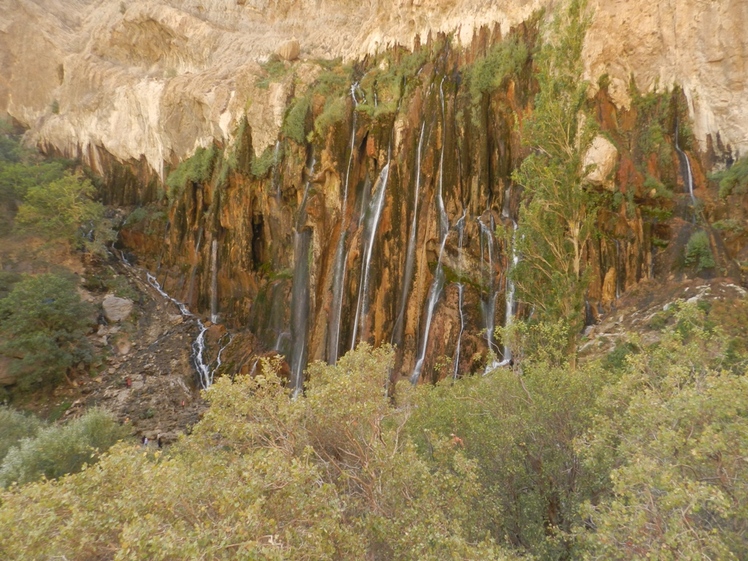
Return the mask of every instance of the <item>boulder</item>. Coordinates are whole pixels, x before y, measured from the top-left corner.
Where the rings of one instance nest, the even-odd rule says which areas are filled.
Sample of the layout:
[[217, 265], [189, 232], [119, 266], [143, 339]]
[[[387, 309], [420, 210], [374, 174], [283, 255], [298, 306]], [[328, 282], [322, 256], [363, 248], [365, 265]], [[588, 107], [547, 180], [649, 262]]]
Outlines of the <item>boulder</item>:
[[608, 139], [601, 135], [597, 135], [594, 139], [584, 158], [584, 166], [595, 166], [587, 175], [585, 179], [589, 183], [597, 186], [601, 186], [608, 190], [615, 191], [615, 185], [610, 176], [614, 170], [618, 159], [618, 153], [617, 149]]
[[110, 294], [103, 299], [102, 306], [105, 318], [110, 322], [119, 322], [127, 318], [132, 311], [133, 306], [133, 302], [129, 299], [117, 297]]
[[280, 45], [276, 51], [280, 58], [286, 61], [291, 61], [295, 60], [299, 57], [300, 51], [300, 45], [299, 41], [295, 39], [292, 39], [287, 41]]

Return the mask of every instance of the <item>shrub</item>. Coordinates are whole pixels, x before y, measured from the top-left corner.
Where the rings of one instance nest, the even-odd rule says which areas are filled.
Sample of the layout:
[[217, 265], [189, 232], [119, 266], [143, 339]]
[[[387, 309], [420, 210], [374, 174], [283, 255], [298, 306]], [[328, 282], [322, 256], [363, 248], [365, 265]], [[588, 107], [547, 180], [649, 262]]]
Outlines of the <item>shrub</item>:
[[710, 175], [710, 179], [719, 182], [719, 197], [724, 198], [730, 195], [735, 194], [741, 195], [748, 192], [748, 157], [741, 158], [730, 167], [722, 171]]
[[697, 271], [715, 267], [716, 263], [711, 249], [709, 237], [705, 231], [701, 230], [691, 235], [686, 247], [685, 258], [686, 265], [696, 265]]
[[82, 302], [77, 292], [75, 283], [62, 276], [50, 273], [27, 277], [15, 284], [9, 295], [0, 301], [0, 334], [4, 339], [0, 344], [0, 352], [18, 359], [13, 366], [20, 388], [26, 390], [47, 385], [56, 385], [72, 368], [89, 365], [94, 358], [92, 348], [86, 336], [90, 328], [93, 310], [89, 304]]
[[167, 194], [170, 200], [175, 199], [181, 192], [188, 182], [195, 183], [201, 183], [210, 179], [218, 152], [217, 148], [213, 144], [208, 148], [199, 147], [191, 157], [179, 163], [176, 169], [170, 172], [166, 180], [166, 184], [169, 189]]
[[88, 412], [80, 418], [60, 426], [56, 425], [41, 429], [35, 437], [22, 440], [19, 445], [9, 450], [0, 466], [0, 487], [6, 487], [13, 483], [23, 484], [43, 478], [54, 479], [63, 475], [80, 471], [84, 464], [90, 464], [96, 461], [101, 454], [107, 450], [116, 442], [126, 436], [127, 431], [121, 427], [111, 415], [103, 411], [94, 409]]
[[306, 118], [309, 110], [310, 104], [308, 97], [303, 97], [295, 100], [291, 108], [288, 112], [284, 121], [282, 131], [284, 135], [293, 140], [299, 144], [304, 144], [306, 140]]
[[37, 418], [29, 414], [25, 414], [8, 407], [0, 407], [0, 426], [2, 429], [0, 432], [0, 465], [10, 449], [18, 444], [22, 439], [34, 437], [42, 426], [42, 422]]

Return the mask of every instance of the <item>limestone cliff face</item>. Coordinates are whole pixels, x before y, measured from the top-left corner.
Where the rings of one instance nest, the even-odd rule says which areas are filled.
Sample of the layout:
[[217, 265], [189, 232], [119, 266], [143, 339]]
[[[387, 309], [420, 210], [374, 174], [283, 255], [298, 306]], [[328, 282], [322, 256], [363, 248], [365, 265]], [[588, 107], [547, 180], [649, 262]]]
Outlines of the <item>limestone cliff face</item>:
[[[199, 312], [255, 334], [262, 350], [278, 350], [287, 356], [293, 379], [308, 359], [333, 360], [360, 342], [398, 345], [397, 374], [445, 376], [482, 368], [489, 351], [501, 357], [504, 350], [492, 331], [518, 310], [507, 275], [514, 257], [510, 243], [522, 193], [511, 175], [526, 154], [516, 126], [531, 110], [536, 86], [530, 53], [540, 31], [531, 16], [544, 1], [503, 3], [474, 0], [425, 0], [408, 2], [278, 1], [232, 1], [0, 0], [0, 107], [29, 129], [29, 138], [50, 151], [80, 157], [108, 180], [102, 192], [107, 203], [148, 205], [147, 219], [123, 227], [122, 239], [172, 294]], [[590, 318], [614, 305], [617, 296], [642, 281], [671, 276], [694, 227], [695, 206], [685, 178], [694, 176], [693, 189], [709, 219], [746, 220], [748, 209], [716, 203], [707, 188], [704, 164], [748, 148], [748, 116], [738, 109], [746, 91], [744, 9], [740, 3], [674, 5], [600, 0], [586, 44], [587, 71], [599, 88], [591, 93], [590, 110], [602, 130], [587, 158], [598, 166], [587, 179], [608, 203], [598, 215], [598, 236], [584, 250], [592, 280], [587, 298]], [[478, 96], [467, 85], [475, 61], [510, 37], [529, 48], [509, 75]], [[741, 238], [722, 248], [719, 233], [710, 232], [721, 271], [746, 247]], [[671, 95], [629, 99], [631, 74], [641, 90], [679, 86]], [[679, 124], [692, 117], [698, 143]], [[720, 44], [715, 25], [733, 36]], [[300, 58], [287, 40], [293, 36], [300, 42]], [[176, 181], [162, 182], [181, 162]], [[278, 49], [286, 61], [266, 61]], [[414, 47], [414, 53], [394, 46], [395, 42]], [[345, 57], [347, 67], [329, 59]]]
[[[163, 163], [181, 159], [215, 139], [230, 139], [239, 120], [246, 112], [253, 130], [255, 148], [259, 153], [276, 138], [288, 91], [278, 87], [260, 91], [254, 87], [259, 61], [264, 60], [292, 35], [300, 41], [302, 58], [359, 58], [397, 43], [408, 46], [439, 32], [454, 32], [463, 45], [469, 45], [479, 27], [498, 25], [504, 33], [542, 7], [554, 5], [550, 0], [413, 0], [354, 2], [347, 0], [296, 1], [240, 0], [134, 0], [1, 0], [0, 5], [0, 112], [7, 112], [31, 130], [37, 142], [71, 155], [83, 155], [96, 167], [101, 149], [123, 161], [144, 159], [157, 173], [163, 174]], [[742, 0], [653, 2], [622, 0], [593, 0], [595, 15], [586, 46], [586, 66], [593, 82], [604, 72], [611, 77], [611, 92], [617, 105], [628, 107], [628, 84], [632, 75], [643, 90], [681, 85], [689, 102], [689, 110], [701, 148], [706, 149], [708, 136], [743, 153], [748, 149], [748, 114], [740, 108], [748, 97], [748, 7]]]

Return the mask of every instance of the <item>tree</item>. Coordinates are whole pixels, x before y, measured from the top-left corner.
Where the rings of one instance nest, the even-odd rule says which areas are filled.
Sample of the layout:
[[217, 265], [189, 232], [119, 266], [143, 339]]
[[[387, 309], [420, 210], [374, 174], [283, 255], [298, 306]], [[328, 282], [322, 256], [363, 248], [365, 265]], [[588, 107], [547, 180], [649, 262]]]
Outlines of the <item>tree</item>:
[[54, 274], [43, 274], [35, 276], [29, 276], [16, 284], [8, 296], [0, 301], [0, 352], [16, 359], [13, 367], [18, 377], [18, 385], [23, 389], [57, 383], [77, 365], [88, 365], [93, 359], [93, 352], [86, 336], [90, 329], [93, 309], [88, 303], [82, 302], [77, 292], [75, 283], [62, 276]]
[[104, 206], [92, 200], [96, 189], [88, 179], [83, 179], [79, 175], [65, 174], [60, 178], [48, 183], [39, 183], [29, 187], [23, 203], [19, 208], [16, 220], [21, 229], [41, 234], [51, 239], [64, 239], [73, 243], [80, 239], [85, 230], [91, 230], [103, 220]]
[[536, 97], [533, 113], [523, 122], [523, 139], [532, 151], [514, 174], [514, 180], [524, 187], [526, 198], [519, 215], [518, 227], [515, 238], [521, 259], [511, 274], [516, 286], [518, 298], [531, 306], [534, 319], [556, 321], [563, 318], [569, 325], [571, 352], [583, 322], [584, 296], [588, 282], [585, 272], [584, 255], [585, 246], [594, 233], [595, 199], [582, 182], [585, 174], [583, 157], [592, 140], [594, 130], [592, 120], [585, 115], [587, 85], [581, 78], [583, 68], [581, 55], [585, 34], [589, 21], [584, 0], [572, 0], [564, 13], [557, 16], [551, 26], [549, 39], [540, 50], [537, 59], [539, 92]]

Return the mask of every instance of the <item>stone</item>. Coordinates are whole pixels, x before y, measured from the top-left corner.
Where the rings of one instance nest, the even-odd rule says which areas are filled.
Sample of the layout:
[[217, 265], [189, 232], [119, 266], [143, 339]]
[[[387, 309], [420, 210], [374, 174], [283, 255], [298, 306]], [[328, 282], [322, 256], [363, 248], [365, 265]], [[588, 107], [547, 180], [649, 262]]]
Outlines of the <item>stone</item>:
[[300, 51], [300, 45], [299, 41], [295, 39], [292, 39], [285, 42], [279, 46], [276, 52], [283, 60], [287, 61], [291, 61], [295, 60], [299, 57]]
[[586, 181], [593, 185], [601, 186], [610, 191], [615, 191], [615, 185], [611, 177], [616, 165], [618, 157], [618, 149], [608, 139], [601, 135], [597, 135], [585, 155], [583, 163], [584, 167], [591, 166], [595, 166], [585, 177]]
[[106, 319], [111, 322], [119, 322], [127, 318], [133, 310], [133, 301], [128, 299], [117, 297], [110, 294], [105, 297], [102, 303], [103, 312]]

